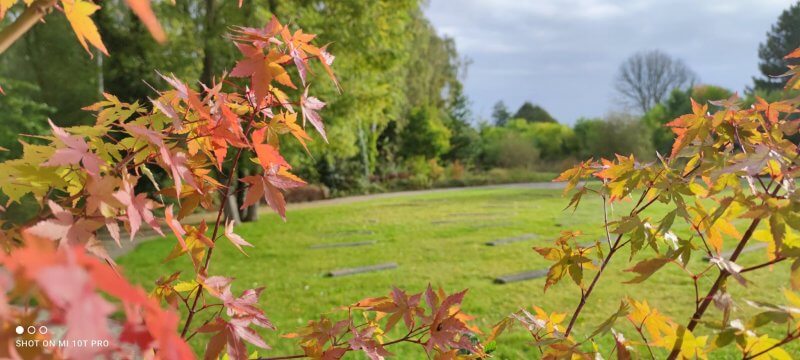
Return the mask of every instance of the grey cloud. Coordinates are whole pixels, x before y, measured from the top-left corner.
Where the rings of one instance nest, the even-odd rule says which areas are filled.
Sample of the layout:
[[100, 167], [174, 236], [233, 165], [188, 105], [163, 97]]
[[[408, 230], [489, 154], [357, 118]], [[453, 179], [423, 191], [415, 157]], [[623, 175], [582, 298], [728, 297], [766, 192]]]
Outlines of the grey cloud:
[[527, 99], [543, 106], [562, 122], [571, 123], [580, 117], [600, 116], [619, 107], [613, 88], [613, 79], [619, 64], [629, 55], [642, 50], [659, 49], [684, 60], [700, 77], [702, 82], [721, 85], [740, 92], [751, 83], [751, 77], [757, 74], [757, 47], [782, 10], [790, 6], [792, 2], [771, 0], [709, 1], [677, 0], [673, 1], [553, 0], [524, 1], [516, 0], [431, 0], [426, 13], [439, 32], [454, 37], [460, 52], [473, 61], [465, 84], [476, 114], [488, 119], [493, 103], [502, 99], [513, 109]]

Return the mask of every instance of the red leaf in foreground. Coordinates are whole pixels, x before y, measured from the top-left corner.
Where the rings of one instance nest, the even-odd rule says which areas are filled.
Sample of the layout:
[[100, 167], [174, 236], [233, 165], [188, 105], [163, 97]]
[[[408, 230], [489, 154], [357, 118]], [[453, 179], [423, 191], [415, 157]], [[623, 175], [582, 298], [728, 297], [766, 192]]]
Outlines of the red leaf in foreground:
[[261, 197], [264, 197], [270, 207], [274, 210], [285, 220], [285, 199], [279, 189], [286, 189], [293, 188], [305, 185], [305, 182], [293, 175], [283, 170], [277, 170], [277, 167], [273, 167], [264, 175], [260, 175], [246, 176], [240, 180], [250, 185], [247, 192], [242, 208], [252, 205], [257, 203]]
[[230, 220], [226, 225], [224, 235], [241, 253], [246, 255], [241, 246], [247, 246], [252, 247], [253, 245], [248, 242], [238, 235], [233, 232], [234, 222]]
[[159, 23], [151, 7], [149, 0], [126, 0], [126, 2], [130, 8], [147, 28], [155, 40], [160, 43], [164, 43], [167, 39], [163, 29]]
[[307, 119], [320, 134], [327, 143], [328, 141], [327, 137], [321, 117], [318, 113], [326, 104], [314, 96], [308, 97], [308, 86], [301, 98], [301, 103], [302, 113], [304, 124]]
[[280, 166], [291, 170], [291, 165], [286, 161], [276, 148], [271, 145], [264, 143], [266, 135], [267, 127], [266, 127], [253, 131], [251, 136], [253, 144], [253, 146], [260, 164], [264, 169], [268, 169], [274, 166]]
[[237, 43], [236, 45], [245, 58], [238, 61], [236, 65], [231, 71], [231, 77], [246, 77], [250, 78], [250, 85], [256, 97], [256, 101], [260, 104], [269, 92], [269, 88], [273, 80], [293, 89], [297, 87], [292, 82], [290, 77], [281, 64], [289, 61], [292, 57], [280, 53], [271, 48], [265, 56], [262, 48], [242, 43]]
[[382, 360], [387, 356], [392, 355], [379, 343], [373, 338], [376, 328], [374, 327], [369, 327], [362, 331], [355, 328], [351, 328], [351, 332], [353, 336], [348, 342], [352, 350], [362, 351], [372, 360]]
[[49, 124], [52, 128], [53, 134], [67, 147], [57, 149], [50, 159], [42, 164], [44, 166], [56, 166], [75, 165], [81, 163], [86, 171], [91, 175], [95, 176], [99, 175], [100, 166], [104, 161], [99, 157], [90, 151], [88, 145], [81, 137], [68, 134], [65, 130], [55, 125], [52, 121], [48, 119]]
[[167, 224], [173, 232], [182, 248], [182, 249], [186, 250], [186, 244], [183, 237], [186, 233], [182, 226], [174, 216], [173, 211], [173, 205], [169, 205], [165, 210], [165, 219]]
[[54, 217], [54, 218], [42, 221], [33, 226], [29, 230], [33, 235], [57, 241], [60, 246], [81, 244], [87, 242], [90, 238], [94, 237], [94, 231], [98, 229], [103, 224], [97, 221], [81, 218], [76, 220], [74, 216], [56, 203], [52, 201], [48, 201], [48, 205]]
[[114, 194], [115, 198], [126, 207], [126, 213], [128, 222], [130, 229], [130, 239], [133, 240], [143, 221], [151, 226], [156, 232], [163, 236], [164, 235], [152, 212], [153, 202], [145, 196], [147, 194], [135, 194], [134, 187], [139, 177], [131, 177], [126, 175], [122, 183], [121, 189]]
[[0, 252], [0, 265], [16, 277], [14, 282], [22, 285], [16, 289], [23, 293], [29, 291], [32, 284], [42, 290], [33, 292], [47, 297], [38, 303], [49, 310], [44, 314], [50, 315], [49, 323], [66, 325], [67, 330], [64, 340], [84, 340], [88, 339], [109, 340], [111, 347], [73, 347], [65, 350], [65, 358], [96, 358], [111, 350], [116, 350], [118, 342], [109, 326], [109, 316], [114, 308], [99, 291], [122, 302], [127, 318], [118, 340], [137, 345], [142, 354], [155, 351], [160, 359], [181, 360], [194, 358], [190, 348], [179, 336], [177, 330], [179, 318], [175, 313], [161, 309], [143, 290], [130, 284], [109, 266], [90, 256], [86, 255], [81, 247], [61, 247], [56, 249], [52, 242], [34, 235], [27, 231], [23, 231], [24, 245], [7, 253]]

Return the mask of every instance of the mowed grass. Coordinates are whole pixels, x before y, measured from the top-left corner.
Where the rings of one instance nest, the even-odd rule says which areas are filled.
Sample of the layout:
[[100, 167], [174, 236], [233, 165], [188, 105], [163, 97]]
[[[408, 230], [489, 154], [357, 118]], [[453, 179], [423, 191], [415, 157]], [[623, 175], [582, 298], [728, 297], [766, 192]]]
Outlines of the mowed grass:
[[[369, 297], [386, 295], [394, 285], [409, 292], [422, 292], [429, 283], [450, 292], [469, 289], [462, 310], [477, 317], [475, 322], [486, 334], [495, 323], [514, 311], [536, 305], [548, 311], [571, 313], [578, 301], [580, 290], [567, 279], [543, 293], [544, 278], [503, 285], [493, 284], [497, 275], [547, 268], [550, 264], [532, 250], [532, 246], [547, 246], [564, 230], [582, 230], [586, 241], [593, 241], [603, 234], [602, 202], [587, 196], [576, 212], [562, 210], [569, 201], [557, 190], [512, 188], [474, 188], [290, 210], [286, 224], [273, 214], [264, 214], [259, 222], [240, 225], [235, 231], [256, 246], [246, 249], [248, 257], [242, 255], [224, 239], [218, 242], [209, 274], [235, 277], [234, 293], [253, 287], [266, 287], [260, 302], [279, 331], [261, 331], [274, 350], [260, 351], [261, 355], [278, 356], [298, 353], [296, 340], [281, 338], [281, 334], [293, 332], [321, 314], [336, 318], [335, 308]], [[690, 277], [674, 266], [668, 266], [640, 285], [622, 284], [634, 276], [622, 271], [628, 267], [629, 250], [624, 249], [613, 259], [578, 321], [575, 336], [581, 340], [618, 308], [620, 300], [627, 296], [644, 301], [683, 324], [694, 309], [694, 289]], [[179, 270], [189, 278], [192, 274], [188, 258], [166, 263], [162, 262], [175, 243], [174, 238], [146, 242], [119, 260], [127, 276], [150, 290], [158, 277]], [[772, 269], [746, 274], [751, 283], [747, 288], [730, 281], [729, 289], [737, 300], [737, 310], [732, 317], [744, 318], [757, 313], [742, 300], [782, 301], [782, 289], [788, 285], [788, 265], [781, 264]], [[498, 359], [520, 359], [537, 358], [539, 354], [524, 331], [517, 330], [501, 337], [495, 355]], [[396, 261], [398, 269], [333, 278], [324, 277], [325, 272], [335, 269], [363, 266]], [[377, 240], [376, 245], [348, 248], [309, 249], [313, 244]], [[539, 237], [521, 242], [495, 247], [485, 246], [486, 241], [532, 233]], [[417, 349], [404, 345], [389, 349], [401, 359], [425, 359], [425, 355]], [[743, 255], [738, 263], [747, 266], [767, 260], [764, 249]], [[657, 203], [643, 214], [657, 222], [666, 212], [667, 206]], [[605, 356], [614, 348], [609, 334], [599, 338], [598, 344]], [[626, 214], [632, 205], [628, 200], [609, 209], [612, 215]], [[637, 335], [625, 321], [615, 325], [630, 339], [638, 340]], [[691, 269], [700, 269], [706, 265], [699, 253], [691, 261]], [[722, 358], [737, 358], [735, 349], [714, 353]], [[707, 319], [720, 320], [722, 314], [714, 308], [707, 313]], [[192, 340], [195, 351], [202, 352], [202, 338]], [[680, 236], [688, 236], [688, 228], [675, 223]], [[714, 279], [708, 278], [701, 283], [702, 294]], [[780, 328], [771, 328], [770, 333], [780, 337]], [[200, 323], [212, 314], [199, 315]], [[733, 246], [732, 239], [726, 239], [728, 248]], [[399, 329], [388, 336], [400, 335]], [[346, 358], [363, 358], [352, 354]]]

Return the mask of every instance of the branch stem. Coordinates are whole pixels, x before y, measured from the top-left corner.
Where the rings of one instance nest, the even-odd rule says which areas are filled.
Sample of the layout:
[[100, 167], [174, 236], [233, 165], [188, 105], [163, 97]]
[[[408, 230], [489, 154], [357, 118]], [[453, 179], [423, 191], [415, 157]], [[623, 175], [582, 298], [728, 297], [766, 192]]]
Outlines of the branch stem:
[[0, 54], [4, 53], [7, 49], [27, 32], [48, 13], [55, 4], [57, 0], [37, 0], [25, 9], [21, 15], [12, 23], [8, 25], [0, 31]]

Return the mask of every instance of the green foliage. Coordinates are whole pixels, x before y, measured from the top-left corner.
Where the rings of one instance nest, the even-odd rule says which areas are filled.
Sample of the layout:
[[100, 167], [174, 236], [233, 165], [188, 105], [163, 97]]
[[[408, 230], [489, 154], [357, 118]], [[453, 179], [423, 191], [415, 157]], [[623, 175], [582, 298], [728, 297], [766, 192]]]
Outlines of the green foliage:
[[53, 114], [54, 108], [34, 100], [39, 97], [40, 90], [36, 85], [23, 81], [0, 78], [0, 80], [7, 95], [0, 95], [0, 125], [0, 146], [10, 151], [0, 151], [0, 161], [19, 157], [22, 151], [22, 147], [19, 141], [36, 142], [36, 139], [28, 138], [22, 138], [20, 134], [39, 135], [46, 131], [47, 118]]
[[521, 106], [514, 115], [513, 118], [520, 118], [532, 123], [533, 122], [557, 122], [545, 109], [538, 105], [534, 105], [526, 100]]
[[538, 163], [540, 152], [531, 139], [525, 137], [521, 134], [503, 129], [502, 131], [484, 131], [484, 138], [483, 161], [484, 165], [497, 166], [509, 168], [532, 168]]
[[649, 134], [651, 130], [637, 119], [627, 114], [612, 114], [603, 119], [579, 119], [574, 127], [579, 158], [613, 158], [615, 154], [626, 155], [634, 154], [646, 158], [653, 158], [653, 150]]
[[505, 127], [508, 131], [520, 134], [531, 141], [540, 152], [543, 159], [556, 159], [565, 157], [573, 152], [575, 144], [575, 139], [574, 132], [567, 126], [553, 122], [532, 122], [522, 119], [511, 119]]
[[443, 160], [451, 162], [459, 162], [469, 165], [474, 163], [480, 154], [480, 136], [477, 130], [470, 124], [471, 116], [468, 100], [460, 86], [455, 89], [453, 97], [448, 107], [449, 116], [445, 118], [444, 124], [451, 131], [450, 144], [450, 149], [442, 157]]
[[510, 119], [504, 127], [483, 126], [481, 134], [483, 144], [482, 165], [486, 167], [533, 167], [540, 159], [547, 160], [555, 160], [562, 159], [572, 154], [575, 149], [575, 133], [568, 127], [559, 123], [541, 122], [529, 122], [523, 119]]
[[413, 109], [408, 116], [408, 123], [403, 129], [401, 133], [401, 143], [400, 154], [408, 158], [416, 156], [421, 156], [427, 159], [433, 159], [447, 152], [450, 148], [451, 131], [443, 124], [441, 112], [435, 108], [430, 106], [426, 106]]
[[[58, 119], [58, 123], [64, 125], [75, 125], [89, 122], [92, 118], [80, 108], [99, 99], [98, 82], [98, 69], [95, 61], [89, 58], [84, 50], [75, 39], [75, 35], [67, 30], [70, 26], [64, 16], [50, 16], [45, 22], [34, 27], [0, 57], [0, 77], [7, 79], [1, 84], [6, 91], [7, 96], [16, 96], [6, 87], [6, 82], [18, 81], [35, 85], [37, 90], [22, 89], [28, 99], [38, 103], [45, 104], [49, 107], [48, 116]], [[15, 138], [4, 138], [0, 139], [3, 143], [16, 142]], [[55, 58], [59, 66], [51, 66]], [[46, 127], [46, 121], [39, 124]]]

